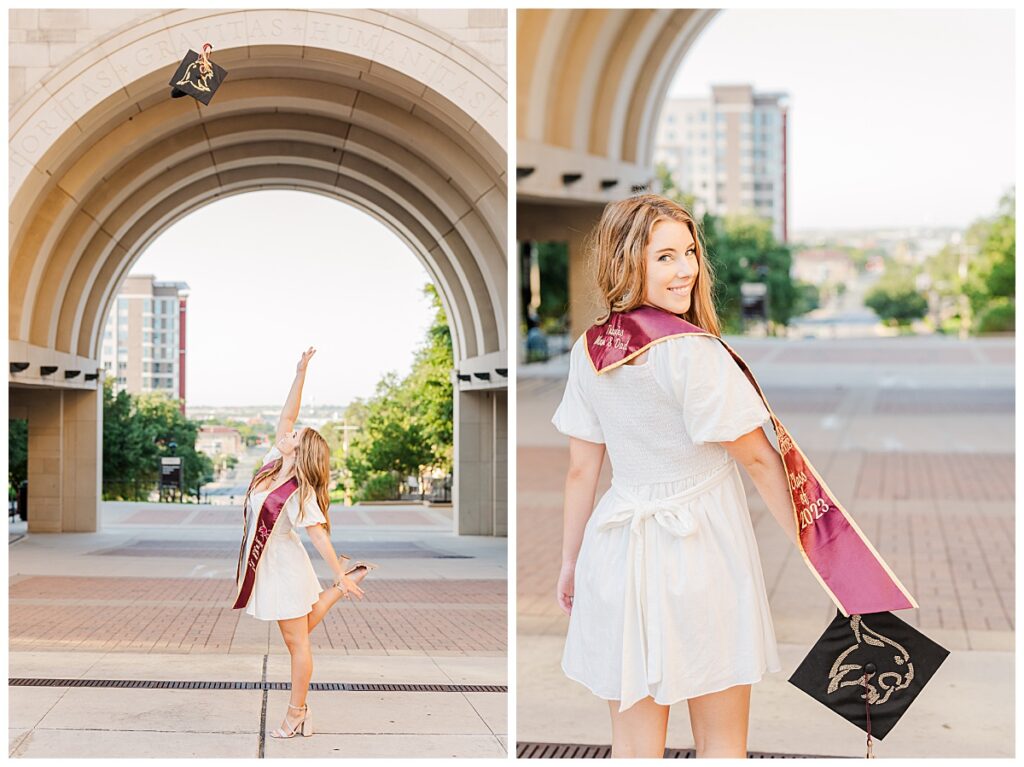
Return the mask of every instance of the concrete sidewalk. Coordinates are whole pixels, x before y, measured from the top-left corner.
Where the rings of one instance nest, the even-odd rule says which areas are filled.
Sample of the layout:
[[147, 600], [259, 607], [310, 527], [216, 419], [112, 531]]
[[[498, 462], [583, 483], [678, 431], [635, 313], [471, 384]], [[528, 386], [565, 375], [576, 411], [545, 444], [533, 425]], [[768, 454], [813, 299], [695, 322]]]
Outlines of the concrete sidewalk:
[[[364, 583], [365, 601], [339, 603], [313, 633], [314, 669], [308, 701], [317, 735], [278, 742], [265, 733], [279, 725], [286, 708], [290, 660], [275, 623], [258, 621], [231, 607], [240, 523], [237, 507], [108, 503], [104, 505], [101, 531], [95, 534], [29, 535], [10, 545], [10, 678], [34, 685], [10, 687], [9, 755], [35, 757], [504, 757], [507, 753], [507, 568], [505, 539], [452, 536], [449, 511], [415, 505], [331, 510], [335, 550], [381, 564]], [[319, 578], [326, 586], [331, 572], [308, 545]], [[119, 686], [118, 679], [168, 683], [163, 688]]]
[[[872, 542], [922, 607], [897, 614], [951, 651], [950, 656], [902, 720], [874, 750], [879, 757], [1006, 757], [1014, 755], [1014, 541], [1013, 340], [959, 341], [944, 338], [829, 341], [726, 339], [752, 367], [774, 410]], [[518, 380], [517, 742], [610, 743], [607, 704], [564, 676], [559, 666], [567, 622], [553, 599], [560, 560], [562, 491], [567, 460], [566, 441], [548, 422], [562, 395], [565, 371], [555, 362]], [[764, 572], [783, 669], [753, 685], [748, 747], [753, 752], [863, 756], [865, 734], [786, 682], [836, 610], [767, 510], [748, 477], [742, 470]], [[686, 703], [672, 706], [668, 744], [672, 749], [693, 747]], [[611, 473], [606, 463], [600, 494], [607, 486]]]

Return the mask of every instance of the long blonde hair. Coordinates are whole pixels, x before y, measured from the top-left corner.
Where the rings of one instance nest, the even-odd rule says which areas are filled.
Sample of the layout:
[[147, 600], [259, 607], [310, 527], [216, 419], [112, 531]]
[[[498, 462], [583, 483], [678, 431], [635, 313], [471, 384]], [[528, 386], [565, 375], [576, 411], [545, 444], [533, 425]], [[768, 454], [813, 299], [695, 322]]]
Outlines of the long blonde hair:
[[[295, 469], [298, 484], [299, 506], [300, 510], [298, 519], [302, 520], [304, 503], [311, 493], [315, 495], [318, 505], [326, 520], [326, 528], [329, 534], [331, 528], [329, 513], [330, 448], [327, 442], [316, 430], [307, 427], [302, 430], [296, 450]], [[283, 462], [283, 458], [277, 458], [259, 471], [254, 477], [246, 496], [246, 502], [252, 489], [267, 479], [277, 474]]]
[[606, 322], [612, 312], [624, 312], [643, 306], [646, 295], [646, 253], [654, 224], [667, 218], [685, 224], [693, 237], [698, 259], [699, 269], [692, 291], [690, 307], [682, 318], [716, 336], [721, 336], [720, 325], [712, 296], [714, 277], [712, 266], [708, 261], [700, 230], [692, 215], [676, 202], [660, 195], [642, 194], [607, 204], [597, 226], [590, 236], [588, 248], [602, 303], [602, 313], [595, 321], [597, 325]]

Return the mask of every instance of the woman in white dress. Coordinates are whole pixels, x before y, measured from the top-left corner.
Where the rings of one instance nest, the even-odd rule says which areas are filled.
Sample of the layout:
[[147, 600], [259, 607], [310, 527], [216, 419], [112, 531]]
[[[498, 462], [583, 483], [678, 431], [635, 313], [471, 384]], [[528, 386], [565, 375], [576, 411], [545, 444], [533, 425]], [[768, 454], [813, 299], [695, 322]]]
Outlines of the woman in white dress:
[[[299, 410], [307, 365], [315, 350], [310, 346], [297, 365], [296, 374], [277, 425], [275, 444], [263, 460], [263, 467], [255, 476], [245, 499], [247, 527], [243, 553], [250, 551], [258, 526], [258, 519], [262, 505], [270, 493], [294, 478], [298, 489], [288, 497], [263, 547], [245, 612], [259, 620], [276, 620], [291, 657], [291, 698], [282, 726], [269, 733], [271, 737], [289, 738], [300, 732], [305, 736], [314, 734], [306, 697], [313, 667], [309, 634], [338, 600], [352, 596], [362, 600], [363, 592], [359, 583], [375, 564], [358, 562], [349, 567], [347, 557], [337, 555], [330, 541], [329, 496], [330, 451], [325, 439], [312, 428], [293, 429]], [[296, 528], [304, 528], [310, 540], [333, 571], [335, 579], [330, 589], [322, 589]], [[240, 572], [244, 558], [240, 556]]]
[[[569, 467], [565, 485], [562, 565], [556, 597], [570, 619], [562, 663], [563, 672], [609, 702], [614, 757], [661, 757], [664, 752], [670, 704], [687, 699], [697, 757], [745, 757], [751, 685], [766, 672], [781, 671], [758, 551], [737, 463], [744, 467], [768, 507], [795, 546], [797, 535], [782, 458], [760, 427], [771, 418], [757, 393], [719, 341], [703, 335], [668, 337], [599, 377], [590, 361], [585, 333], [573, 346], [565, 395], [552, 421], [569, 438]], [[643, 195], [608, 205], [593, 237], [594, 267], [606, 310], [598, 325], [615, 313], [650, 306], [676, 315], [720, 338], [719, 325], [712, 300], [712, 278], [693, 219], [680, 205], [657, 195]], [[613, 468], [613, 485], [594, 508], [596, 488], [606, 450]]]

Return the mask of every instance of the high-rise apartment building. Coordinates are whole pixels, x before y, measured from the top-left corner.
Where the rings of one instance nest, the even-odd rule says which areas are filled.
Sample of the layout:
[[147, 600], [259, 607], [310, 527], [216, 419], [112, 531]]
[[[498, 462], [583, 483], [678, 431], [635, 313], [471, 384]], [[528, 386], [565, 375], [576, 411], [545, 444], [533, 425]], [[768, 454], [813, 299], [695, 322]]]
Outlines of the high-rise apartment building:
[[133, 393], [160, 391], [180, 400], [184, 412], [186, 359], [186, 311], [188, 284], [181, 282], [157, 282], [152, 275], [129, 275], [122, 286], [106, 322], [101, 354], [101, 360], [108, 377], [115, 378], [115, 388]]
[[777, 239], [784, 242], [788, 239], [787, 95], [783, 93], [755, 93], [750, 85], [713, 86], [711, 98], [679, 98], [666, 100], [657, 133], [655, 161], [666, 163], [681, 191], [694, 195], [703, 209], [715, 215], [748, 212], [770, 219]]

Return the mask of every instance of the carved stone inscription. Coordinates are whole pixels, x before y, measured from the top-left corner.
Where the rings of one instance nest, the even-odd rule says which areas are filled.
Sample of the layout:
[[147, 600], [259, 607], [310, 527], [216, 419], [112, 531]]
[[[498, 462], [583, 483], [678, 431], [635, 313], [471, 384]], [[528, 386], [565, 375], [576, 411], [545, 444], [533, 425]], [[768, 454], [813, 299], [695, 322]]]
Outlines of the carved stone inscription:
[[[95, 55], [96, 61], [61, 85], [59, 71], [41, 87], [57, 88], [12, 135], [9, 150], [9, 186], [12, 197], [41, 158], [92, 109], [119, 90], [160, 69], [175, 65], [188, 49], [199, 50], [205, 41], [214, 44], [213, 59], [226, 50], [250, 47], [249, 56], [259, 56], [258, 45], [289, 45], [332, 50], [390, 67], [437, 92], [498, 137], [503, 136], [505, 102], [501, 95], [456, 59], [444, 53], [452, 43], [427, 29], [411, 22], [392, 30], [384, 25], [387, 15], [360, 11], [349, 15], [318, 11], [280, 10], [227, 12], [182, 21], [125, 44], [116, 50], [84, 52], [83, 56]], [[180, 17], [206, 12], [177, 10], [167, 15]], [[379, 22], [356, 18], [354, 14], [362, 14]], [[67, 66], [82, 66], [79, 59]]]

